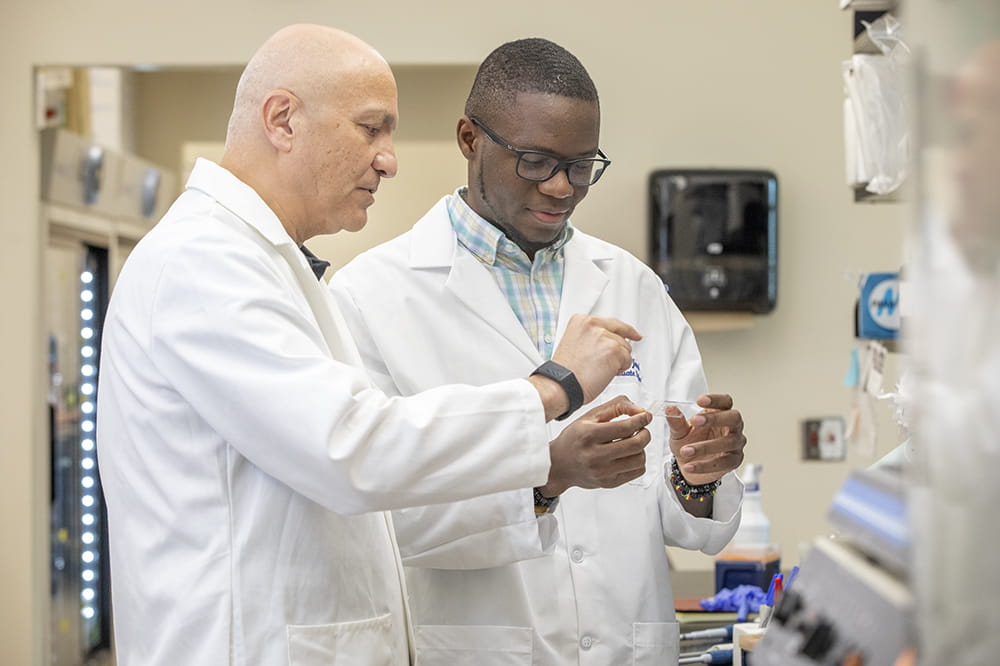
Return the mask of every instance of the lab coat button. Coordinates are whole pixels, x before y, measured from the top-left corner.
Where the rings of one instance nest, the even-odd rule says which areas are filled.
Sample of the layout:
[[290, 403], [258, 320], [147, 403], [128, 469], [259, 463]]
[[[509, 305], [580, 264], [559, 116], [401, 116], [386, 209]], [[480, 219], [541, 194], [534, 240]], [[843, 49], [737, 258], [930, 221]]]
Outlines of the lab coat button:
[[583, 650], [588, 650], [592, 647], [593, 643], [593, 639], [589, 636], [586, 635], [581, 638], [580, 644]]
[[584, 556], [582, 550], [578, 548], [574, 548], [571, 553], [571, 558], [573, 562], [578, 563], [582, 562]]

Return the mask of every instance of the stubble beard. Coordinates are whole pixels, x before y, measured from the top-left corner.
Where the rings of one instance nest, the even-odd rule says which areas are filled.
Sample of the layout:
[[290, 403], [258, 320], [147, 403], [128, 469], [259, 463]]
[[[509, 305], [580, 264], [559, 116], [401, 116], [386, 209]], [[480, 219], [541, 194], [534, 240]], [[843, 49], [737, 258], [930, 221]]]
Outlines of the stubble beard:
[[478, 174], [478, 190], [480, 199], [492, 217], [483, 217], [502, 232], [527, 254], [529, 258], [533, 258], [536, 252], [554, 244], [561, 234], [564, 223], [559, 232], [551, 240], [542, 242], [532, 241], [519, 232], [499, 215], [487, 192], [481, 167]]

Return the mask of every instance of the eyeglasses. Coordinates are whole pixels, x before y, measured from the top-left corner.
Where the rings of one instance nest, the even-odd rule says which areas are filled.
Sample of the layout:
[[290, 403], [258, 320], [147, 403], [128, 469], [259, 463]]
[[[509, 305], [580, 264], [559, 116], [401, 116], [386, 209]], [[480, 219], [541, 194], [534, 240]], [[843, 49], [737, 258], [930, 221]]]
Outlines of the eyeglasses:
[[549, 180], [559, 172], [565, 170], [570, 184], [576, 187], [584, 187], [592, 185], [598, 181], [612, 161], [598, 148], [599, 158], [586, 158], [563, 160], [549, 154], [537, 151], [516, 149], [476, 118], [470, 116], [470, 121], [482, 130], [492, 141], [517, 155], [516, 174], [525, 180], [541, 182]]

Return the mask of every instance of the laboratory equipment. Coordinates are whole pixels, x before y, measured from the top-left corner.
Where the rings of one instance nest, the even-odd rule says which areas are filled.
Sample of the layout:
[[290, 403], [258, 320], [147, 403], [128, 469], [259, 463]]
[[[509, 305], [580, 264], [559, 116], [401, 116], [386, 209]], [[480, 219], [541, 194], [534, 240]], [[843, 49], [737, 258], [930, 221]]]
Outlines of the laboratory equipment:
[[772, 614], [763, 637], [753, 652], [753, 666], [840, 666], [845, 663], [890, 664], [913, 642], [914, 602], [908, 583], [910, 542], [903, 480], [898, 470], [882, 468], [855, 471], [840, 489], [828, 513], [828, 518], [839, 530], [835, 537], [818, 539], [807, 553], [792, 587], [784, 591]]
[[733, 663], [733, 650], [729, 648], [712, 649], [697, 656], [679, 658], [678, 664], [710, 664], [720, 666], [727, 666]]

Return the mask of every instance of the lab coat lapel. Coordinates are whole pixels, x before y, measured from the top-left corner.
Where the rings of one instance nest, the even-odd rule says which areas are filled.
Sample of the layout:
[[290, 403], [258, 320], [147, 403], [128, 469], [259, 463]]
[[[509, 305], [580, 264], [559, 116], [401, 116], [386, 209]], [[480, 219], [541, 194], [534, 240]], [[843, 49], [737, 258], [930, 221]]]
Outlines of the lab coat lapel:
[[277, 245], [277, 249], [284, 259], [289, 263], [303, 293], [315, 317], [332, 355], [337, 360], [358, 367], [363, 367], [359, 352], [354, 344], [346, 323], [333, 300], [329, 295], [324, 282], [316, 278], [300, 249], [289, 242]]
[[502, 335], [534, 364], [541, 363], [541, 355], [514, 313], [492, 274], [477, 258], [459, 246], [448, 215], [445, 199], [441, 199], [413, 228], [410, 262], [411, 268], [445, 268], [449, 270], [444, 287], [453, 294], [471, 314], [483, 320]]
[[570, 318], [576, 314], [590, 314], [610, 280], [600, 263], [613, 260], [611, 256], [592, 243], [592, 239], [576, 229], [573, 238], [564, 247], [564, 277], [557, 328], [557, 339], [561, 339]]
[[315, 276], [302, 252], [295, 244], [277, 217], [256, 192], [225, 169], [210, 161], [199, 158], [186, 186], [201, 191], [215, 200], [268, 244], [288, 263], [319, 326], [333, 358], [357, 367], [363, 367], [359, 354], [343, 318], [325, 287]]
[[457, 251], [445, 286], [471, 311], [503, 335], [515, 347], [535, 363], [541, 363], [541, 356], [534, 343], [515, 314], [492, 274], [469, 252]]

